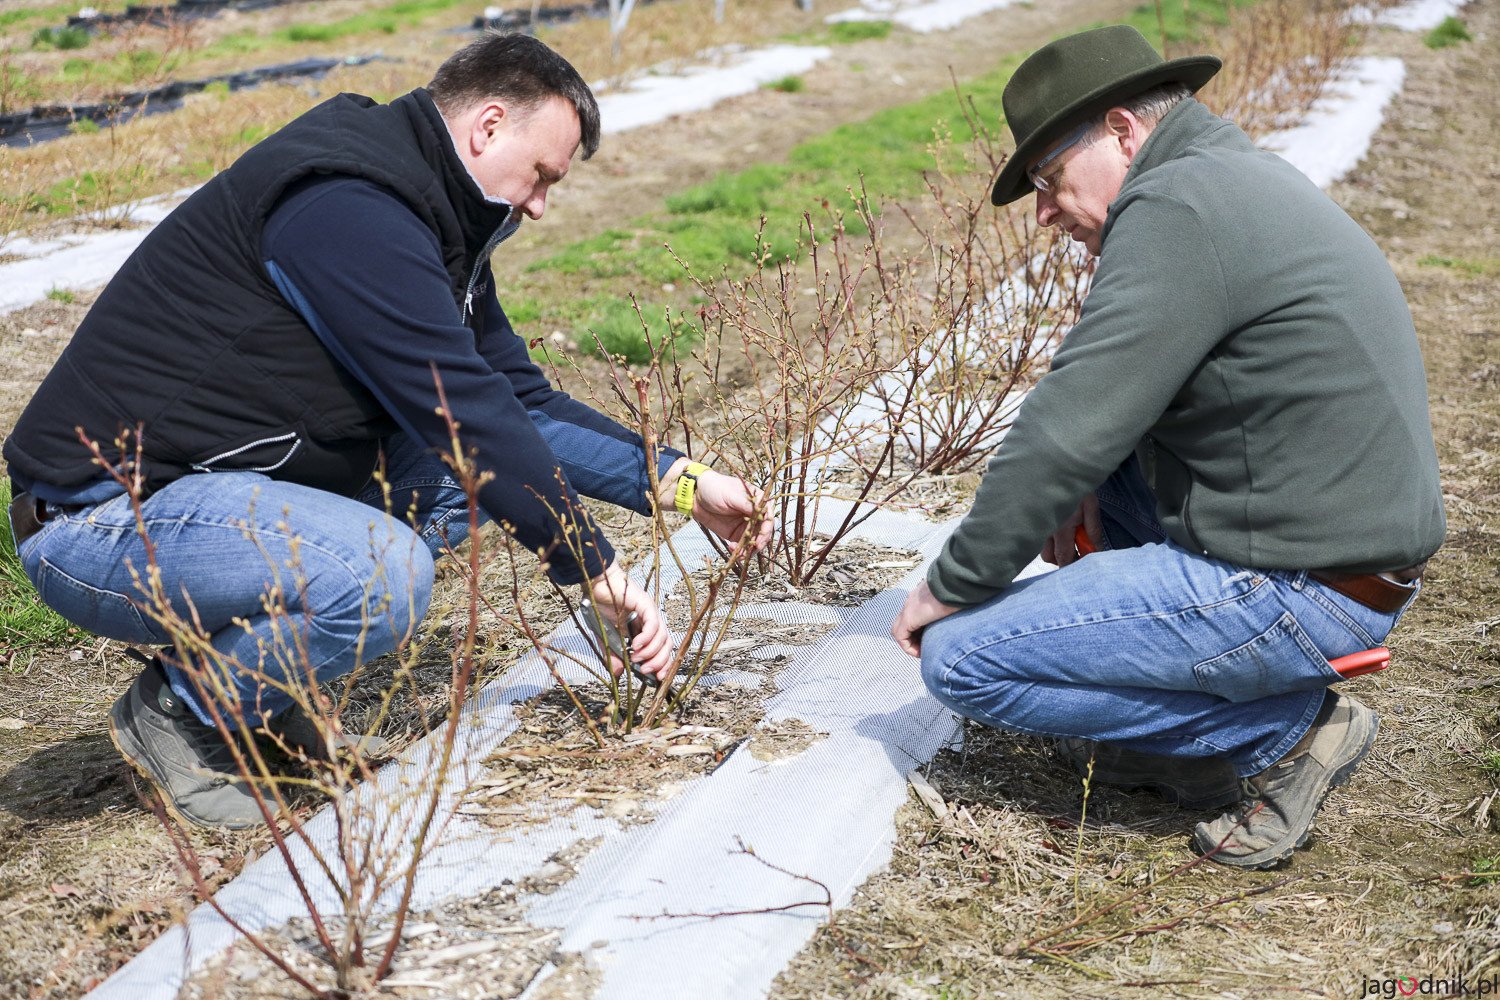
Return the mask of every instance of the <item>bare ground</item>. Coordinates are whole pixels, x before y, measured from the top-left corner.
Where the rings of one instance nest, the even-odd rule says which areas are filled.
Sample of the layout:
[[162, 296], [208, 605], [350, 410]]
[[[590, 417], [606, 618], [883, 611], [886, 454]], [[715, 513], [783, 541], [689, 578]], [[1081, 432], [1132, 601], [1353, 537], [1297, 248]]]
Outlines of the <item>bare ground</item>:
[[1093, 788], [1081, 832], [1082, 782], [1035, 741], [968, 726], [964, 751], [941, 753], [928, 774], [948, 803], [943, 820], [914, 801], [905, 808], [891, 868], [859, 889], [855, 902], [781, 976], [773, 995], [780, 998], [853, 997], [1263, 996], [1284, 993], [1359, 998], [1372, 980], [1455, 976], [1474, 987], [1500, 973], [1500, 880], [1475, 878], [1500, 856], [1500, 772], [1484, 765], [1500, 744], [1496, 693], [1500, 676], [1500, 346], [1500, 298], [1494, 278], [1500, 243], [1495, 220], [1500, 181], [1493, 157], [1499, 87], [1500, 7], [1492, 0], [1475, 0], [1463, 13], [1476, 41], [1434, 52], [1416, 35], [1382, 32], [1370, 38], [1370, 51], [1408, 59], [1407, 83], [1365, 163], [1332, 193], [1384, 246], [1409, 296], [1424, 352], [1450, 522], [1447, 543], [1431, 564], [1422, 596], [1392, 638], [1393, 668], [1349, 685], [1383, 715], [1382, 737], [1352, 784], [1329, 797], [1309, 847], [1277, 871], [1245, 874], [1205, 864], [1170, 874], [1193, 859], [1185, 841], [1199, 815], [1177, 811], [1146, 795]]

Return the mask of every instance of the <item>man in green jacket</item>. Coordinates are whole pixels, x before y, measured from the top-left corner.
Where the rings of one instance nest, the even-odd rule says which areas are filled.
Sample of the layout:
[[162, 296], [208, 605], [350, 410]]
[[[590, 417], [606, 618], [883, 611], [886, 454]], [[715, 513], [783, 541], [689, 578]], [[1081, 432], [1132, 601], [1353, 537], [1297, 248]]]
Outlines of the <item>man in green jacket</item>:
[[[1116, 25], [1060, 39], [1027, 58], [1004, 91], [1004, 109], [1018, 146], [996, 181], [992, 201], [1005, 204], [1035, 190], [1038, 222], [1061, 227], [1099, 259], [1085, 308], [989, 466], [975, 502], [897, 618], [895, 639], [922, 662], [924, 679], [934, 695], [964, 716], [1005, 729], [1061, 738], [1061, 750], [1101, 781], [1157, 789], [1191, 807], [1234, 807], [1194, 830], [1194, 845], [1217, 861], [1255, 868], [1274, 866], [1304, 842], [1325, 795], [1348, 780], [1373, 745], [1379, 721], [1372, 709], [1328, 686], [1342, 679], [1328, 661], [1379, 645], [1418, 591], [1422, 566], [1442, 542], [1445, 525], [1420, 352], [1402, 291], [1375, 242], [1312, 182], [1191, 97], [1221, 66], [1212, 56], [1162, 60], [1135, 29]], [[1060, 571], [1015, 581], [1037, 550]], [[1081, 524], [1097, 554], [1077, 559], [1073, 537]]]

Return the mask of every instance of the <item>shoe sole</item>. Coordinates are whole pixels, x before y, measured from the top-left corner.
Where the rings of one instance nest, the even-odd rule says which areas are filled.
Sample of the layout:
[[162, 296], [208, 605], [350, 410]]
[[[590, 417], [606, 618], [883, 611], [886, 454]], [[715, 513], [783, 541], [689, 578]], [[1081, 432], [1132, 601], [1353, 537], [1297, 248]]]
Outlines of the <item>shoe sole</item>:
[[[1359, 749], [1347, 762], [1333, 771], [1327, 784], [1318, 795], [1300, 835], [1293, 844], [1287, 845], [1280, 843], [1250, 855], [1234, 857], [1216, 854], [1210, 859], [1217, 863], [1255, 870], [1269, 869], [1278, 865], [1307, 843], [1311, 836], [1316, 816], [1333, 789], [1346, 785], [1370, 751], [1380, 729], [1380, 717], [1372, 712], [1372, 724], [1368, 735]], [[1194, 836], [1194, 845], [1203, 854], [1207, 854], [1217, 846], [1204, 847]]]
[[162, 784], [152, 773], [143, 760], [146, 756], [144, 748], [134, 745], [134, 740], [130, 741], [134, 748], [127, 749], [125, 738], [126, 731], [116, 718], [116, 706], [112, 706], [108, 721], [108, 731], [111, 741], [120, 755], [148, 784], [155, 794], [156, 799], [170, 816], [182, 824], [190, 825], [205, 829], [230, 830], [252, 829], [265, 823], [225, 824], [208, 823], [186, 814], [177, 807], [171, 796], [164, 791]]

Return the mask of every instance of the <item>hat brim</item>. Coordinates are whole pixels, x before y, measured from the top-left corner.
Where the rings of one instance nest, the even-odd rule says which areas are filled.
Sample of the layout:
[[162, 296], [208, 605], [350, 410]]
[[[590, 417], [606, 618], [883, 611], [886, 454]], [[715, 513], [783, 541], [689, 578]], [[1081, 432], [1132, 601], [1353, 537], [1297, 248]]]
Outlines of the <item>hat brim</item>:
[[1017, 200], [1034, 189], [1025, 169], [1043, 150], [1079, 121], [1118, 105], [1155, 87], [1168, 83], [1182, 83], [1195, 92], [1215, 76], [1222, 66], [1222, 60], [1213, 56], [1191, 56], [1168, 61], [1136, 72], [1086, 94], [1050, 116], [1019, 145], [1000, 170], [992, 190], [992, 204], [1001, 205]]

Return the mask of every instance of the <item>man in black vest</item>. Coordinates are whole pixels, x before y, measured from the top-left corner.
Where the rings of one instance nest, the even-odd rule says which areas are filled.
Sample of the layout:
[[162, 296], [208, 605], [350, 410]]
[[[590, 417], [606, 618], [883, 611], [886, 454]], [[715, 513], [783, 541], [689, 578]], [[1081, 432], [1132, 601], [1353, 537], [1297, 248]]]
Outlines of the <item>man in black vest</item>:
[[[236, 702], [246, 720], [274, 725], [294, 701], [284, 688], [303, 673], [326, 681], [397, 647], [425, 616], [436, 556], [468, 533], [468, 502], [440, 455], [453, 450], [444, 408], [488, 479], [479, 489], [479, 506], [540, 556], [555, 583], [579, 583], [618, 621], [637, 616], [631, 658], [648, 674], [666, 669], [671, 644], [655, 602], [623, 573], [574, 491], [649, 514], [654, 502], [677, 507], [732, 543], [765, 544], [770, 525], [744, 539], [754, 500], [744, 484], [661, 448], [653, 498], [643, 442], [636, 434], [551, 387], [500, 309], [488, 260], [525, 217], [537, 221], [580, 146], [586, 160], [600, 142], [596, 99], [570, 64], [532, 37], [489, 35], [448, 58], [431, 83], [386, 105], [343, 93], [293, 121], [196, 192], [146, 239], [103, 292], [3, 445], [13, 484], [12, 524], [24, 568], [46, 603], [83, 628], [129, 643], [173, 644], [137, 580], [154, 557], [163, 600], [202, 628], [213, 648], [191, 674], [171, 650], [155, 660], [111, 710], [111, 733], [125, 758], [163, 790], [173, 811], [201, 825], [243, 828], [265, 821], [213, 719]], [[139, 528], [126, 483], [136, 483], [148, 545]]]

